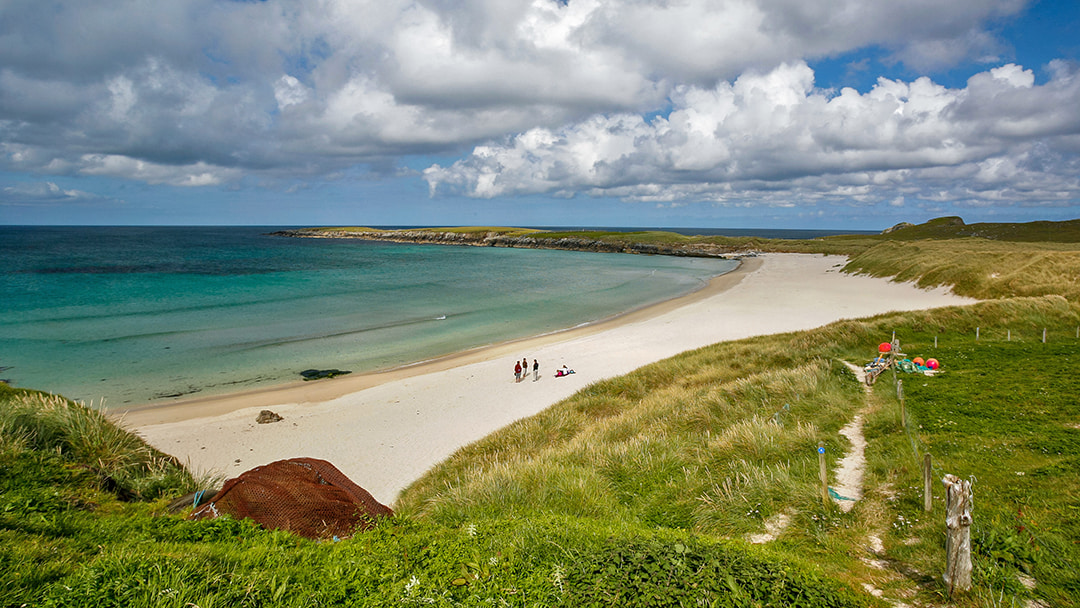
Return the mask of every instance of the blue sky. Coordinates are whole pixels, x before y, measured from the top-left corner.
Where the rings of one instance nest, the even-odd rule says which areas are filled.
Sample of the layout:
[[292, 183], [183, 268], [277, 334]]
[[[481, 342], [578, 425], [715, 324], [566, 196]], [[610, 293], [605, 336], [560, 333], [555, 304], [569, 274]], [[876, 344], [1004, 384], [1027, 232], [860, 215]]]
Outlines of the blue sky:
[[0, 224], [497, 225], [609, 225], [685, 227], [874, 229], [954, 214], [970, 222], [1075, 219], [1080, 212], [1080, 2], [1007, 0], [689, 0], [673, 2], [631, 0], [291, 1], [173, 0], [167, 3], [11, 0], [0, 6]]

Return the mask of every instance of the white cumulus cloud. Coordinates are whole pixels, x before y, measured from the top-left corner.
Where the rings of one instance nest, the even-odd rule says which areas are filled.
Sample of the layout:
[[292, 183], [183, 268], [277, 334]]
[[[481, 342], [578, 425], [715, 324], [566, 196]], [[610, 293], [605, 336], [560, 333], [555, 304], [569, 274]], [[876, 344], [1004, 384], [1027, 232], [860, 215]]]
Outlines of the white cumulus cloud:
[[1080, 130], [1080, 110], [1070, 100], [1080, 99], [1080, 74], [1062, 71], [1048, 83], [1036, 87], [1031, 71], [1009, 64], [973, 76], [964, 89], [948, 89], [924, 77], [908, 82], [881, 79], [870, 91], [823, 91], [813, 87], [813, 73], [805, 63], [794, 63], [761, 74], [751, 72], [709, 88], [686, 86], [673, 90], [670, 114], [647, 122], [635, 114], [600, 115], [557, 129], [533, 129], [502, 143], [487, 143], [447, 168], [435, 164], [423, 173], [431, 188], [485, 198], [537, 192], [588, 191], [595, 194], [649, 199], [710, 198], [721, 201], [771, 199], [769, 192], [805, 196], [810, 189], [824, 195], [851, 196], [853, 185], [901, 190], [905, 184], [924, 180], [939, 181], [938, 174], [964, 179], [968, 198], [991, 197], [1002, 185], [1040, 176], [1044, 183], [1058, 184], [1066, 195], [1077, 195], [1067, 171], [1074, 163], [1069, 153]]

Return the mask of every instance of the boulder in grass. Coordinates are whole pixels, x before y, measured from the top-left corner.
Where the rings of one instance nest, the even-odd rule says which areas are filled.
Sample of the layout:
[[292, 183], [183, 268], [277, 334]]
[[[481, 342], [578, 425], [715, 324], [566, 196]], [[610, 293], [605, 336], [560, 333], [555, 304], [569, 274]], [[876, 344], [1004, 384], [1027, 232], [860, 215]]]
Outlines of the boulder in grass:
[[227, 514], [235, 518], [249, 518], [267, 528], [286, 530], [307, 538], [318, 539], [346, 538], [357, 532], [372, 528], [380, 517], [393, 517], [393, 510], [375, 500], [368, 492], [352, 481], [327, 461], [310, 458], [296, 458], [278, 461], [252, 469], [226, 482], [220, 491], [190, 514], [190, 520], [210, 519]]
[[277, 422], [283, 420], [283, 417], [269, 410], [262, 410], [256, 419], [256, 422], [260, 424], [265, 424]]

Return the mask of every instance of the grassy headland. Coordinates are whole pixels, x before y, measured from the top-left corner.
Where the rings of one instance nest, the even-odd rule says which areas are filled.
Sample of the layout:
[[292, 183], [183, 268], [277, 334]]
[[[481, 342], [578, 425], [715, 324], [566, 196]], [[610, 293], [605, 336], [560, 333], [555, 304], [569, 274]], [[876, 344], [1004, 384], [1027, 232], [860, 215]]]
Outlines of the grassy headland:
[[[910, 605], [945, 605], [942, 586], [944, 511], [940, 478], [945, 472], [975, 478], [974, 589], [951, 602], [960, 606], [1010, 606], [1035, 598], [1047, 606], [1077, 605], [1080, 556], [1080, 415], [1076, 367], [1080, 305], [1076, 292], [1079, 249], [1074, 242], [1032, 244], [967, 236], [930, 241], [903, 227], [887, 235], [757, 244], [756, 250], [793, 251], [796, 246], [852, 256], [848, 270], [956, 286], [958, 292], [996, 299], [974, 305], [840, 322], [817, 330], [730, 342], [692, 351], [589, 387], [559, 404], [464, 448], [407, 489], [394, 506], [400, 516], [342, 543], [319, 543], [225, 519], [194, 523], [167, 514], [167, 502], [201, 485], [172, 461], [91, 411], [56, 397], [0, 386], [0, 606], [380, 606], [420, 604], [442, 606], [884, 606], [867, 588]], [[817, 442], [824, 442], [833, 467], [849, 446], [837, 430], [859, 413], [868, 444], [864, 496], [849, 513], [822, 507], [816, 486]], [[888, 373], [866, 394], [842, 361], [863, 364], [894, 331], [908, 354], [939, 358], [945, 372], [934, 378], [902, 374], [907, 419], [901, 419], [896, 386]], [[919, 465], [928, 452], [935, 463], [934, 510], [923, 514]], [[769, 533], [776, 539], [762, 545], [746, 544], [750, 535]]]
[[736, 256], [751, 252], [813, 253], [850, 256], [846, 271], [917, 282], [924, 287], [950, 285], [957, 294], [983, 299], [1017, 296], [1062, 295], [1073, 301], [1080, 301], [1080, 220], [1010, 224], [983, 223], [966, 224], [959, 218], [946, 216], [920, 225], [901, 224], [879, 235], [841, 235], [799, 240], [752, 237], [690, 236], [669, 232], [652, 231], [632, 232], [589, 231], [554, 232], [531, 229], [494, 227], [426, 228], [402, 230], [378, 230], [367, 228], [310, 228], [281, 234], [315, 238], [360, 238], [377, 240], [465, 245], [569, 249], [656, 254], [710, 256]]

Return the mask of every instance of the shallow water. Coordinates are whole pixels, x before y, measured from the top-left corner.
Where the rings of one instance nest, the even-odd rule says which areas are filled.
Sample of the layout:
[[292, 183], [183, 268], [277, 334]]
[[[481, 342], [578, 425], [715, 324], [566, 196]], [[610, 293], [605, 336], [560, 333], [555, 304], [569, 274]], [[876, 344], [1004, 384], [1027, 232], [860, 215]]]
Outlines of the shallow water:
[[185, 395], [222, 393], [300, 379], [300, 370], [337, 368], [356, 372], [390, 368], [475, 347], [576, 326], [693, 291], [712, 277], [734, 269], [735, 261], [577, 252], [378, 243], [353, 240], [293, 239], [265, 235], [271, 229], [246, 227], [0, 227], [0, 369], [13, 385], [46, 390], [107, 407], [135, 404]]

